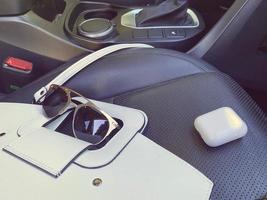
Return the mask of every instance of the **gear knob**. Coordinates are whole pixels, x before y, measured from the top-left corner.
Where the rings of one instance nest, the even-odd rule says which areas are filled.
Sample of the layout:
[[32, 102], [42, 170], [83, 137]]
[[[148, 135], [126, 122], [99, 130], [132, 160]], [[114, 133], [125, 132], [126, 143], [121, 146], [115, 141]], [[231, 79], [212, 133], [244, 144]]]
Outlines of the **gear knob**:
[[187, 18], [188, 1], [186, 0], [166, 0], [162, 2], [155, 6], [151, 6], [143, 8], [143, 9], [136, 17], [136, 24], [138, 27], [159, 26], [175, 26], [180, 25], [180, 24], [185, 22]]

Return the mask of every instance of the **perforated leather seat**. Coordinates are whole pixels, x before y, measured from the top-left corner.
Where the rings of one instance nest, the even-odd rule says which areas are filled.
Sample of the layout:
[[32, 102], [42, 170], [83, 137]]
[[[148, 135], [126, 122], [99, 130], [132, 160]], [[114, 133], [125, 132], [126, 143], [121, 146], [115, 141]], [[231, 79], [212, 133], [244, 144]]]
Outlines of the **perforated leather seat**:
[[[257, 199], [267, 192], [267, 138], [266, 117], [257, 105], [241, 87], [227, 75], [221, 73], [207, 63], [173, 51], [161, 49], [130, 49], [113, 54], [102, 59], [91, 65], [67, 82], [66, 86], [76, 90], [88, 97], [143, 110], [148, 115], [149, 123], [144, 135], [183, 159], [195, 167], [211, 179], [215, 183], [211, 199]], [[194, 128], [193, 121], [198, 116], [224, 106], [232, 107], [248, 125], [249, 129], [247, 137], [217, 148], [211, 148], [205, 145]], [[34, 92], [49, 81], [70, 64], [69, 63], [22, 89], [8, 96], [3, 100], [11, 102], [31, 102]]]

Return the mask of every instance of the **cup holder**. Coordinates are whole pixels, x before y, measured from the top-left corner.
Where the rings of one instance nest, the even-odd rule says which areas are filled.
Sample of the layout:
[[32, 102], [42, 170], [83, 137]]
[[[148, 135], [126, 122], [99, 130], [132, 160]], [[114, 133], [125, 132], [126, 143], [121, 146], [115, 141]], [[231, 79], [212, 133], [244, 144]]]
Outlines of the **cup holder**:
[[83, 36], [86, 37], [94, 39], [101, 39], [107, 37], [114, 32], [114, 24], [109, 19], [101, 18], [92, 18], [82, 21], [77, 27], [78, 33]]
[[82, 12], [79, 17], [80, 20], [76, 21], [77, 25], [76, 24], [77, 29], [77, 33], [82, 36], [93, 39], [104, 39], [111, 35], [114, 31], [114, 24], [112, 21], [117, 15], [116, 11], [104, 9], [105, 10], [88, 11]]

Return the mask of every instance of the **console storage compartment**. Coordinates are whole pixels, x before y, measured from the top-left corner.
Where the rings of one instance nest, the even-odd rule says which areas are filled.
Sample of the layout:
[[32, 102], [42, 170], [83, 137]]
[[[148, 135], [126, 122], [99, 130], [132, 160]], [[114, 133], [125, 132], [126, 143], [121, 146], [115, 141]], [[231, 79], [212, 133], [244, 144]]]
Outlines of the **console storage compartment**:
[[[70, 39], [82, 46], [92, 50], [96, 50], [112, 44], [125, 43], [145, 43], [157, 47], [161, 47], [175, 49], [179, 49], [179, 51], [185, 51], [190, 48], [191, 48], [192, 42], [196, 40], [205, 27], [202, 17], [195, 10], [189, 9], [185, 9], [186, 18], [177, 22], [170, 16], [166, 15], [167, 19], [158, 21], [163, 23], [160, 23], [156, 26], [137, 26], [137, 19], [140, 14], [145, 8], [141, 8], [120, 7], [105, 3], [87, 2], [79, 2], [73, 7], [71, 12], [67, 15], [65, 23], [65, 30]], [[167, 22], [171, 22], [167, 24], [162, 22]]]

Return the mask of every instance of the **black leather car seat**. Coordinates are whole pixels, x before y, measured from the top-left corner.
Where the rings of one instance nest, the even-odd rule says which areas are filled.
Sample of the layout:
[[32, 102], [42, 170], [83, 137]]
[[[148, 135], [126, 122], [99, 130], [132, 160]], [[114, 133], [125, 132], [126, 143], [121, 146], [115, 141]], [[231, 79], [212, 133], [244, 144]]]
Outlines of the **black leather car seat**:
[[[164, 49], [130, 49], [110, 55], [96, 62], [78, 74], [65, 84], [66, 86], [76, 90], [89, 97], [143, 110], [147, 114], [149, 122], [144, 135], [183, 159], [195, 167], [211, 179], [214, 183], [211, 199], [258, 199], [267, 192], [267, 135], [266, 118], [263, 112], [242, 88], [228, 76], [216, 70], [208, 64], [200, 60], [195, 59], [187, 55]], [[193, 122], [196, 117], [200, 115], [224, 106], [232, 107], [248, 125], [248, 133], [243, 139], [235, 141], [217, 148], [211, 148], [206, 146], [194, 128]], [[10, 102], [26, 102], [30, 103], [34, 92], [49, 81], [67, 66], [67, 64], [20, 90], [3, 99]]]
[[0, 94], [0, 99], [4, 98], [5, 96], [5, 94], [1, 93]]
[[[213, 67], [200, 59], [195, 59], [185, 54], [179, 53], [178, 52], [164, 49], [127, 49], [107, 56], [102, 59], [97, 61], [83, 70], [67, 82], [65, 86], [73, 88], [82, 94], [90, 98], [101, 100], [130, 91], [173, 79], [180, 77], [186, 76], [191, 74], [208, 72], [217, 70]], [[20, 102], [31, 102], [34, 92], [50, 81], [62, 71], [82, 57], [75, 58], [69, 62], [20, 90], [9, 95], [1, 101]]]

